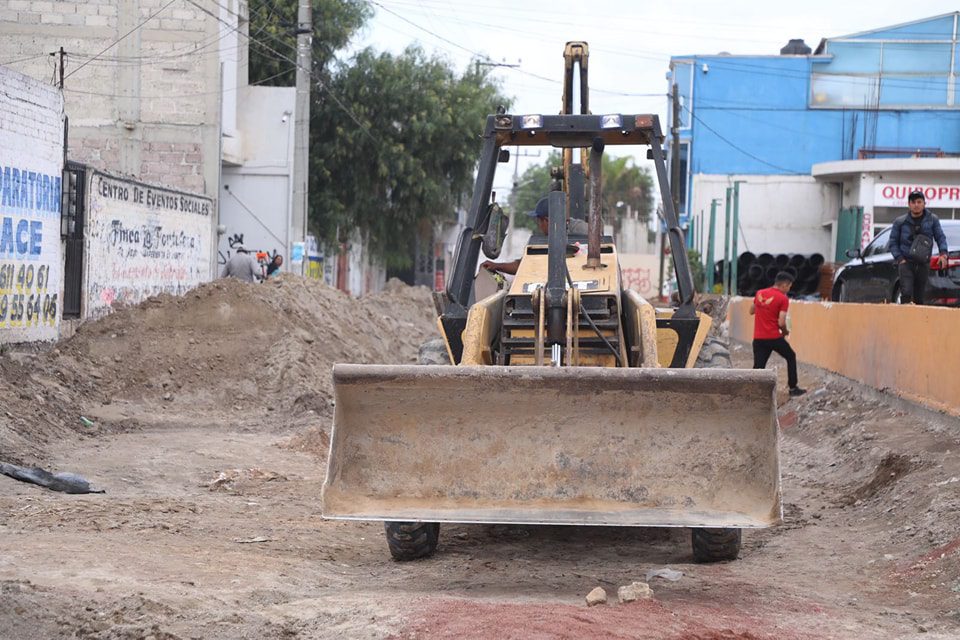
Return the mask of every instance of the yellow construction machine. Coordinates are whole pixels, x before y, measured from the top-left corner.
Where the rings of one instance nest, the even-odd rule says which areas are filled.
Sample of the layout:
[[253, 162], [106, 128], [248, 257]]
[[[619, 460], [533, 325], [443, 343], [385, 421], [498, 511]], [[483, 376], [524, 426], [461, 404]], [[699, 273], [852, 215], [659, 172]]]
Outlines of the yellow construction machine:
[[[782, 518], [774, 372], [712, 368], [718, 362], [730, 365], [724, 346], [708, 336], [711, 318], [695, 310], [694, 291], [683, 235], [669, 193], [659, 118], [649, 114], [590, 114], [587, 102], [586, 43], [567, 43], [563, 106], [560, 115], [495, 113], [487, 118], [475, 189], [438, 322], [444, 342], [440, 365], [335, 365], [335, 412], [323, 499], [324, 518], [384, 520], [390, 552], [400, 561], [431, 555], [437, 547], [440, 522], [689, 527], [696, 561], [730, 560], [739, 554], [742, 528], [771, 526]], [[645, 145], [655, 166], [679, 291], [679, 306], [659, 309], [623, 284], [613, 239], [602, 235], [602, 153], [610, 145]], [[474, 302], [474, 278], [482, 245], [496, 254], [500, 210], [490, 195], [497, 163], [508, 160], [511, 145], [561, 148], [565, 162], [553, 172], [548, 234], [531, 236], [511, 285]], [[568, 217], [586, 217], [588, 234], [568, 234]], [[574, 69], [579, 70], [580, 113], [574, 113]]]

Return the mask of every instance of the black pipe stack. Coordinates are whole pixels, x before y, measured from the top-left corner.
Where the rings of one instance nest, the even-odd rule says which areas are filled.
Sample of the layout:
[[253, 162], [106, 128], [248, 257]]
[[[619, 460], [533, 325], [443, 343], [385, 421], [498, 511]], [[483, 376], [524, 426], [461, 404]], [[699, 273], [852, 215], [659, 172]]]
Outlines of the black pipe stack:
[[[809, 255], [797, 254], [777, 254], [763, 253], [756, 255], [750, 252], [745, 252], [737, 258], [737, 294], [744, 296], [754, 296], [758, 290], [772, 286], [778, 272], [784, 271], [794, 276], [794, 283], [789, 293], [791, 297], [814, 295], [818, 293], [820, 281], [820, 269], [824, 262], [824, 257], [817, 253]], [[720, 259], [714, 266], [715, 283], [723, 282], [724, 261]]]

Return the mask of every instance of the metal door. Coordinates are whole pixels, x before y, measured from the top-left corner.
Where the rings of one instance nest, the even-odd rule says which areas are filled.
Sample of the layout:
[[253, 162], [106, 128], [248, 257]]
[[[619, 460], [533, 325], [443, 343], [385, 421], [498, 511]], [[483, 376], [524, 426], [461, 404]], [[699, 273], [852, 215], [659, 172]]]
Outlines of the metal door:
[[64, 318], [79, 318], [81, 314], [83, 286], [85, 199], [86, 166], [68, 161], [64, 170], [61, 221], [61, 234], [65, 243], [64, 284], [62, 314]]

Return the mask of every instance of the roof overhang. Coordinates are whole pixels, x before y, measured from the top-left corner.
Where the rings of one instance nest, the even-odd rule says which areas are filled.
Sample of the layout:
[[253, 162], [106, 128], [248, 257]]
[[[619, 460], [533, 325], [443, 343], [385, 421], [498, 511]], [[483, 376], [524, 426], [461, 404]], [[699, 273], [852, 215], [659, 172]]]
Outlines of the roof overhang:
[[881, 173], [885, 174], [908, 173], [955, 173], [960, 174], [960, 157], [948, 158], [890, 158], [836, 161], [814, 164], [811, 171], [812, 176], [818, 180], [832, 181], [846, 177], [866, 173]]

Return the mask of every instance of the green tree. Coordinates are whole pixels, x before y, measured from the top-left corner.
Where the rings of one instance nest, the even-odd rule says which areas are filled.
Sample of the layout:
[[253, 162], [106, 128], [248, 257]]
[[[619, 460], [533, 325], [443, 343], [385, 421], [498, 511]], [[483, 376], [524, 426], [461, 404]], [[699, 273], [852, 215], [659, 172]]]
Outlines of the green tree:
[[602, 164], [604, 213], [608, 215], [612, 212], [618, 212], [610, 218], [615, 219], [626, 212], [626, 205], [629, 205], [642, 221], [647, 222], [653, 209], [653, 179], [648, 169], [635, 166], [632, 156], [623, 156], [615, 159], [604, 153]]
[[508, 203], [514, 213], [514, 226], [535, 229], [536, 225], [533, 219], [524, 214], [533, 210], [538, 200], [549, 192], [551, 183], [550, 168], [554, 166], [559, 166], [562, 162], [562, 157], [559, 151], [552, 151], [543, 163], [529, 166], [520, 176], [509, 196]]
[[[249, 0], [249, 23], [249, 82], [277, 86], [294, 86], [296, 71], [297, 22], [298, 0]], [[315, 32], [312, 41], [313, 71], [321, 77], [326, 77], [327, 70], [337, 51], [343, 48], [372, 15], [371, 5], [364, 0], [313, 0], [313, 20]], [[314, 86], [314, 97], [319, 96], [318, 89]]]
[[[602, 160], [603, 215], [606, 222], [618, 225], [619, 218], [626, 213], [628, 204], [644, 223], [648, 220], [653, 208], [653, 179], [648, 169], [635, 166], [632, 157], [626, 156], [615, 158], [604, 153]], [[530, 166], [525, 170], [511, 194], [508, 201], [515, 212], [520, 213], [532, 210], [539, 199], [548, 193], [551, 184], [550, 167], [561, 166], [562, 160], [560, 152], [554, 150], [542, 164]], [[517, 214], [514, 222], [518, 226], [534, 227], [534, 222]]]
[[444, 60], [426, 55], [421, 49], [412, 46], [399, 55], [364, 50], [332, 72], [321, 101], [311, 112], [311, 162], [310, 203], [312, 227], [326, 240], [344, 239], [346, 230], [357, 228], [363, 232], [373, 251], [390, 267], [401, 268], [410, 264], [412, 240], [433, 222], [453, 219], [455, 208], [471, 191], [486, 116], [509, 102], [488, 75], [488, 69], [471, 66], [460, 76]]
[[[310, 229], [328, 243], [346, 239], [353, 229], [359, 229], [386, 266], [401, 268], [412, 262], [411, 246], [417, 234], [429, 235], [433, 222], [454, 217], [455, 206], [470, 194], [486, 115], [509, 103], [488, 75], [488, 70], [471, 65], [463, 75], [457, 74], [446, 61], [426, 56], [420, 49], [410, 48], [399, 55], [377, 54], [369, 48], [338, 64], [334, 56], [364, 24], [373, 11], [365, 0], [314, 0], [313, 76], [310, 136]], [[296, 1], [250, 0], [250, 82], [288, 86], [295, 83]]]

